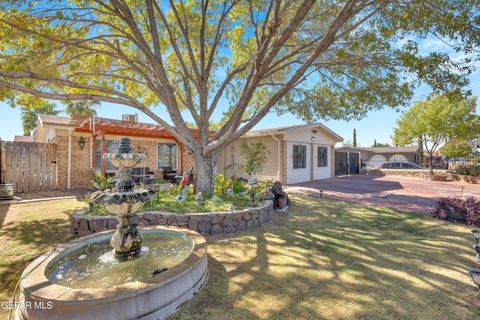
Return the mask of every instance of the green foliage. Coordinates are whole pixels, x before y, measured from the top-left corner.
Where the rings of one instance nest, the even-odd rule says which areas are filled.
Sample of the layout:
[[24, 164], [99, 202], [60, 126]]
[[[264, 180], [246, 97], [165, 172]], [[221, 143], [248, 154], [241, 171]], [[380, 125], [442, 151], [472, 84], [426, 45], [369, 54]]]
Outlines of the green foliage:
[[82, 118], [87, 118], [91, 116], [95, 116], [96, 112], [95, 107], [101, 106], [100, 105], [100, 103], [96, 101], [70, 101], [66, 102], [62, 102], [66, 107], [65, 111], [67, 115], [69, 115], [73, 117]]
[[375, 140], [373, 145], [371, 146], [374, 147], [390, 147], [390, 144], [386, 143], [375, 142], [377, 141]]
[[25, 107], [27, 106], [22, 107], [22, 112], [21, 117], [24, 134], [29, 136], [34, 129], [36, 129], [37, 125], [38, 115], [57, 115], [60, 111], [56, 109], [56, 105], [52, 103], [46, 103], [44, 104], [38, 105], [34, 108]]
[[476, 113], [476, 98], [460, 100], [452, 100], [445, 96], [440, 96], [421, 101], [415, 102], [411, 108], [401, 116], [397, 123], [396, 136], [400, 144], [409, 144], [418, 142], [420, 136], [425, 150], [429, 153], [436, 152], [440, 145], [448, 141], [460, 139], [468, 139], [477, 136], [480, 131], [480, 118]]
[[[231, 187], [231, 181], [230, 176], [226, 176], [222, 174], [218, 174], [215, 176], [214, 185], [214, 193], [218, 195], [226, 195], [227, 193], [228, 188]], [[247, 191], [247, 188], [242, 180], [238, 178], [234, 180], [233, 185], [233, 193], [236, 194]]]
[[480, 176], [480, 165], [461, 165], [463, 166], [458, 166], [455, 170], [456, 173], [460, 175], [475, 176]]
[[446, 144], [440, 149], [441, 154], [450, 158], [461, 158], [466, 157], [472, 153], [472, 148], [468, 145], [466, 140], [454, 140], [450, 141]]
[[100, 191], [103, 191], [109, 189], [113, 186], [113, 178], [104, 176], [101, 171], [93, 168], [91, 168], [90, 171], [93, 177], [92, 184], [94, 188]]
[[271, 153], [263, 142], [249, 143], [244, 140], [240, 146], [240, 152], [245, 159], [245, 161], [240, 167], [243, 171], [252, 176], [258, 173], [261, 173], [269, 155]]

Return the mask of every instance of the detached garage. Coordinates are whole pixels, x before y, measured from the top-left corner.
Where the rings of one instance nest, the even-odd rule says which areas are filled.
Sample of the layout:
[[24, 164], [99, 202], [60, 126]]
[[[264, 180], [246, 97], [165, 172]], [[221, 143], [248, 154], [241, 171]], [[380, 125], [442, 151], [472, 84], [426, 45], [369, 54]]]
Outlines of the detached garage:
[[244, 162], [239, 151], [242, 141], [253, 142], [261, 141], [268, 147], [270, 154], [262, 173], [256, 177], [259, 179], [265, 179], [278, 180], [285, 184], [291, 184], [303, 182], [330, 178], [334, 177], [334, 149], [335, 143], [343, 141], [341, 137], [322, 124], [318, 124], [302, 125], [251, 131], [224, 149], [217, 163], [217, 172], [222, 170], [226, 172], [227, 170], [235, 165]]

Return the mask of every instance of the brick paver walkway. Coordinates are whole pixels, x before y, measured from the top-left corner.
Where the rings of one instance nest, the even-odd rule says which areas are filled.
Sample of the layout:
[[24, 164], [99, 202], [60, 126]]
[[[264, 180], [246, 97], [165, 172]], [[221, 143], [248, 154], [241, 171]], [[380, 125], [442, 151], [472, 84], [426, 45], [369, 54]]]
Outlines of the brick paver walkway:
[[345, 176], [332, 179], [314, 181], [287, 186], [286, 192], [314, 195], [319, 195], [322, 189], [324, 197], [370, 205], [392, 208], [404, 211], [428, 213], [431, 210], [433, 202], [436, 198], [450, 196], [461, 196], [465, 197], [472, 196], [480, 197], [480, 185], [470, 184], [462, 182], [447, 182], [427, 181], [415, 178], [397, 177], [390, 176], [386, 177], [368, 176], [359, 175], [357, 176]]
[[89, 191], [88, 189], [73, 189], [75, 190], [57, 191], [49, 191], [41, 192], [25, 193], [15, 194], [15, 197], [13, 201], [0, 201], [0, 204], [9, 203], [17, 203], [37, 201], [57, 199], [75, 197], [80, 198], [85, 196]]

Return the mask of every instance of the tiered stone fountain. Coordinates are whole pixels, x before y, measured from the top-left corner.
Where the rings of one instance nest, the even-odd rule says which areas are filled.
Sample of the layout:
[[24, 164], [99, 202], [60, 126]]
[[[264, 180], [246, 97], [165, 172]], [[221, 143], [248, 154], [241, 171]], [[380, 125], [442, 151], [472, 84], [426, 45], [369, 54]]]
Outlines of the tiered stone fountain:
[[119, 224], [110, 242], [114, 251], [115, 257], [120, 260], [125, 260], [139, 255], [141, 251], [141, 246], [143, 238], [136, 225], [137, 213], [142, 207], [145, 202], [155, 196], [155, 192], [150, 189], [135, 189], [136, 185], [131, 175], [131, 168], [135, 167], [138, 163], [146, 159], [145, 154], [133, 154], [129, 138], [122, 138], [120, 142], [119, 149], [117, 153], [104, 154], [104, 159], [110, 161], [114, 166], [118, 167], [116, 189], [96, 192], [92, 196], [93, 201], [104, 205], [108, 212], [115, 214], [119, 217]]
[[115, 189], [93, 194], [94, 201], [103, 204], [109, 212], [118, 216], [119, 222], [116, 232], [108, 231], [80, 238], [59, 247], [35, 260], [23, 272], [20, 283], [20, 302], [16, 314], [16, 319], [46, 320], [55, 319], [81, 320], [90, 319], [117, 320], [140, 319], [144, 320], [163, 319], [177, 310], [179, 306], [199, 291], [208, 279], [206, 245], [205, 239], [197, 233], [187, 229], [153, 227], [138, 229], [136, 223], [136, 214], [141, 208], [154, 194], [152, 190], [136, 188], [130, 173], [132, 167], [145, 159], [145, 155], [132, 153], [129, 139], [122, 138], [118, 153], [106, 154], [105, 158], [119, 168]]

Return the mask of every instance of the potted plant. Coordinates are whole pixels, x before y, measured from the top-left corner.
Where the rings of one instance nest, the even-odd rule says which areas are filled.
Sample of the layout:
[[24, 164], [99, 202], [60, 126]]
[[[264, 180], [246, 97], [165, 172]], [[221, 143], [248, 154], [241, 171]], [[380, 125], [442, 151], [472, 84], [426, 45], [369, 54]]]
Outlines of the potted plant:
[[2, 173], [2, 161], [3, 157], [2, 153], [3, 149], [2, 141], [0, 139], [0, 200], [12, 200], [14, 196], [14, 184], [8, 184], [3, 180]]

